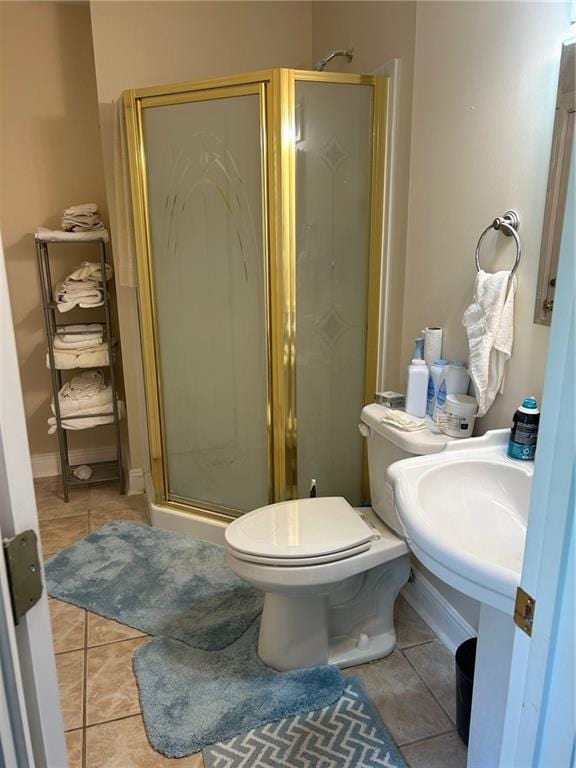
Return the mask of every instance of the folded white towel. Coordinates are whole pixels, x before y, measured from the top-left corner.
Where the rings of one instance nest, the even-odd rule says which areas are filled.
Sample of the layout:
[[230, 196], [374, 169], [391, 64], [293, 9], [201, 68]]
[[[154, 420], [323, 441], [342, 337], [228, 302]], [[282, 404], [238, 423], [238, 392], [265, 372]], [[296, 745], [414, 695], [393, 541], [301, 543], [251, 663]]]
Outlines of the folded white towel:
[[[59, 403], [61, 416], [106, 412], [112, 409], [112, 390], [110, 385], [106, 385], [103, 390], [91, 396], [78, 399], [72, 397], [59, 395]], [[55, 408], [53, 400], [51, 406], [52, 413], [55, 415]]]
[[[95, 368], [101, 366], [107, 366], [109, 363], [108, 346], [105, 342], [88, 350], [64, 350], [54, 349], [54, 357], [56, 370], [68, 370], [76, 368]], [[50, 361], [48, 353], [46, 356], [46, 367], [50, 368]], [[112, 345], [116, 345], [115, 340]]]
[[[83, 282], [88, 280], [102, 283], [102, 273], [101, 264], [98, 262], [82, 262], [79, 267], [72, 272], [66, 279], [63, 284], [66, 286], [70, 285], [69, 281], [78, 282]], [[113, 267], [109, 264], [105, 264], [106, 280], [110, 280], [113, 274]]]
[[104, 228], [103, 223], [99, 217], [73, 218], [67, 218], [62, 218], [61, 225], [63, 230], [73, 232], [94, 231], [98, 231]]
[[499, 392], [503, 391], [506, 360], [510, 359], [513, 343], [513, 325], [514, 297], [516, 289], [516, 277], [510, 278], [510, 271], [501, 271], [491, 274], [480, 270], [477, 275], [474, 288], [473, 302], [464, 313], [462, 322], [467, 332], [469, 348], [469, 371], [474, 387], [478, 408], [477, 417], [482, 416], [489, 410]]
[[425, 429], [427, 426], [424, 419], [412, 416], [403, 411], [389, 408], [385, 408], [379, 422], [391, 425], [392, 426], [403, 431], [408, 431], [410, 432]]
[[[98, 416], [90, 417], [86, 414], [87, 418], [77, 419], [62, 419], [62, 428], [75, 431], [91, 428], [95, 426], [106, 424], [113, 423], [114, 419], [112, 412], [110, 416]], [[53, 434], [56, 430], [56, 418], [53, 416], [48, 419], [49, 430], [48, 428], [48, 434]], [[123, 419], [125, 415], [125, 406], [122, 400], [117, 401], [119, 419]]]
[[93, 203], [67, 207], [64, 211], [61, 223], [62, 229], [66, 231], [79, 232], [103, 229], [103, 224], [98, 211], [97, 205]]
[[95, 335], [90, 333], [90, 337], [85, 337], [80, 334], [74, 334], [74, 341], [65, 341], [58, 333], [54, 338], [53, 345], [55, 349], [66, 351], [74, 350], [89, 349], [99, 345], [103, 342], [103, 334]]
[[85, 228], [95, 228], [96, 225], [100, 226], [101, 220], [99, 216], [88, 213], [77, 213], [75, 214], [62, 216], [62, 225], [65, 230], [67, 222], [72, 225], [79, 225]]
[[72, 215], [80, 213], [87, 213], [92, 214], [98, 212], [98, 208], [97, 204], [93, 203], [86, 203], [84, 204], [74, 205], [69, 207], [64, 210], [64, 215]]
[[101, 306], [103, 305], [103, 294], [101, 290], [95, 288], [85, 287], [80, 287], [73, 291], [68, 292], [62, 289], [62, 285], [57, 285], [55, 292], [55, 299], [58, 311], [62, 313], [70, 311], [76, 307], [87, 308]]
[[66, 302], [58, 303], [57, 306], [58, 312], [65, 313], [73, 309], [77, 306], [81, 308], [91, 308], [103, 306], [104, 304], [103, 300], [97, 300], [94, 298], [90, 298], [86, 297], [81, 300], [72, 302]]
[[107, 387], [102, 370], [86, 370], [75, 375], [63, 385], [59, 392], [59, 397], [61, 401], [69, 399], [80, 402], [81, 401], [99, 396]]
[[58, 230], [53, 230], [39, 226], [35, 234], [35, 239], [44, 242], [75, 242], [88, 242], [101, 240], [106, 243], [110, 240], [107, 230], [103, 228], [102, 229], [73, 232]]
[[104, 325], [101, 323], [88, 323], [86, 324], [80, 324], [62, 325], [58, 326], [59, 331], [58, 334], [63, 342], [72, 342], [76, 336], [80, 333], [82, 334], [82, 338], [96, 338], [102, 335], [104, 330]]

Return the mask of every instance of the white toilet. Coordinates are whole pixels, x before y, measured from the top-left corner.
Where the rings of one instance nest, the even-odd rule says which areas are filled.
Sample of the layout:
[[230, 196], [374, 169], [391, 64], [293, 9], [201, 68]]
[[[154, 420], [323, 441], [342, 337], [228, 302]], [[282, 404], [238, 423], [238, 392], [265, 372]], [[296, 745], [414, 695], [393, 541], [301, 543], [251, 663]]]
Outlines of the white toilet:
[[441, 452], [449, 438], [426, 429], [415, 432], [404, 432], [381, 422], [384, 407], [373, 403], [362, 410], [360, 429], [368, 442], [368, 461], [372, 507], [354, 509], [341, 497], [303, 499], [272, 504], [247, 513], [229, 525], [225, 534], [228, 563], [238, 576], [265, 593], [258, 648], [260, 659], [279, 671], [331, 663], [345, 668], [390, 654], [396, 642], [393, 614], [395, 599], [410, 574], [409, 551], [400, 522], [395, 511], [392, 490], [386, 479], [387, 467], [394, 462], [415, 455]]

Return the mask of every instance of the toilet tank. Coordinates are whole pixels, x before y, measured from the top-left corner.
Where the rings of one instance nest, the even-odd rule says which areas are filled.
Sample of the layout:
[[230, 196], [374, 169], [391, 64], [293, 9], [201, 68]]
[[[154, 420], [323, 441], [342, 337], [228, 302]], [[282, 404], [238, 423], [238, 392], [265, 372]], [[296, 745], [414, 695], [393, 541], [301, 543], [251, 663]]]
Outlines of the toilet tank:
[[364, 407], [361, 414], [360, 430], [367, 441], [369, 479], [372, 507], [381, 520], [400, 536], [404, 538], [404, 533], [395, 509], [393, 491], [387, 480], [387, 469], [394, 462], [416, 456], [441, 452], [451, 438], [437, 431], [432, 421], [429, 421], [430, 427], [423, 430], [408, 432], [382, 422], [382, 418], [386, 411], [386, 406], [371, 404]]

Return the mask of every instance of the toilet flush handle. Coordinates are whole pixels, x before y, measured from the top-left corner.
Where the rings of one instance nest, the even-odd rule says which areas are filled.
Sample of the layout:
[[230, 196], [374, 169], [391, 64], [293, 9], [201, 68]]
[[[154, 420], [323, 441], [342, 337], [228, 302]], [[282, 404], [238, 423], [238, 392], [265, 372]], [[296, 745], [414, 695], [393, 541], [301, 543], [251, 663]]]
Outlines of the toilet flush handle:
[[358, 426], [358, 428], [362, 436], [366, 438], [370, 436], [370, 430], [369, 426], [362, 422], [360, 422]]

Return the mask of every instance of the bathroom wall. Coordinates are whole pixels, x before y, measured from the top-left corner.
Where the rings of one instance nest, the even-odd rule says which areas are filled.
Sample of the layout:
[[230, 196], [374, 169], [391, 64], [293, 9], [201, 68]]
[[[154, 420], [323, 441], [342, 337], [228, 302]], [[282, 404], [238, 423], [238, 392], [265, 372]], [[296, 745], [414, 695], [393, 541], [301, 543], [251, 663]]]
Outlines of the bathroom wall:
[[[312, 10], [310, 2], [138, 2], [91, 2], [91, 11], [98, 94], [108, 196], [113, 201], [113, 104], [125, 89], [167, 83], [208, 78], [279, 66], [309, 68], [312, 56]], [[119, 316], [123, 339], [123, 356], [129, 425], [130, 463], [133, 476], [147, 466], [147, 448], [136, 294], [135, 289], [118, 286]], [[112, 211], [111, 227], [114, 236], [114, 220]]]
[[[444, 357], [465, 359], [468, 347], [460, 318], [471, 300], [475, 274], [474, 251], [479, 234], [498, 215], [513, 207], [520, 214], [523, 257], [518, 272], [513, 354], [508, 366], [504, 392], [478, 426], [480, 431], [507, 426], [518, 403], [529, 393], [541, 397], [549, 329], [532, 323], [561, 41], [569, 26], [569, 3], [421, 2], [417, 11], [408, 225], [402, 343], [402, 370], [407, 367], [414, 340], [425, 325], [439, 325], [445, 329]], [[482, 263], [487, 270], [504, 269], [513, 264], [515, 249], [511, 238], [489, 233], [482, 251]]]
[[[479, 431], [507, 426], [518, 402], [528, 393], [541, 397], [548, 341], [548, 328], [532, 323], [553, 121], [561, 37], [568, 29], [569, 3], [489, 3], [425, 2], [417, 5], [409, 203], [402, 343], [402, 372], [407, 365], [416, 336], [425, 325], [440, 325], [445, 331], [444, 355], [451, 358], [467, 358], [467, 344], [460, 318], [470, 302], [475, 275], [474, 252], [478, 236], [494, 217], [513, 207], [520, 214], [523, 256], [518, 275], [513, 356], [509, 362], [504, 392], [479, 424]], [[482, 260], [487, 270], [503, 269], [514, 262], [515, 250], [509, 239], [495, 233], [487, 238]], [[477, 624], [478, 604], [440, 582], [415, 562], [418, 568], [473, 628]]]
[[[0, 177], [2, 181], [2, 198], [0, 202], [0, 224], [3, 238], [31, 452], [35, 460], [55, 458], [57, 450], [56, 436], [48, 436], [46, 422], [51, 394], [49, 373], [45, 366], [46, 345], [33, 233], [38, 225], [58, 226], [62, 209], [71, 204], [89, 201], [97, 202], [106, 217], [106, 205], [89, 10], [88, 4], [47, 2], [2, 2], [0, 6], [0, 56], [1, 108]], [[107, 427], [72, 436], [71, 447], [101, 448], [113, 444]], [[68, 251], [57, 259], [64, 269], [71, 256], [73, 264], [86, 259], [86, 252], [72, 254]], [[56, 466], [48, 461], [48, 468]]]
[[353, 48], [354, 58], [350, 65], [343, 59], [336, 59], [328, 65], [327, 70], [360, 73], [373, 73], [392, 59], [400, 59], [400, 80], [393, 197], [391, 214], [392, 218], [392, 240], [388, 268], [389, 296], [386, 309], [388, 320], [386, 354], [382, 364], [382, 382], [385, 388], [398, 390], [403, 380], [400, 365], [406, 236], [410, 155], [413, 68], [416, 25], [416, 2], [313, 2], [312, 7], [312, 57], [315, 62], [335, 48]]
[[[445, 331], [445, 355], [454, 358], [467, 356], [467, 345], [460, 319], [471, 298], [475, 274], [474, 251], [478, 236], [494, 217], [513, 207], [520, 213], [524, 254], [518, 274], [519, 281], [515, 318], [515, 344], [504, 393], [479, 425], [480, 430], [507, 426], [518, 401], [529, 392], [541, 396], [548, 340], [548, 328], [532, 324], [561, 39], [568, 31], [569, 3], [418, 2], [415, 7], [407, 3], [314, 2], [313, 6], [313, 59], [319, 58], [332, 48], [350, 46], [356, 49], [351, 71], [372, 71], [394, 56], [402, 59], [401, 100], [398, 163], [399, 182], [394, 219], [397, 234], [393, 254], [394, 285], [390, 331], [392, 345], [400, 327], [401, 343], [388, 349], [383, 379], [387, 387], [404, 389], [406, 369], [415, 339], [425, 325], [441, 325]], [[477, 626], [479, 604], [442, 583], [415, 562], [415, 566], [473, 628]], [[494, 235], [484, 252], [486, 269], [506, 268], [514, 257], [514, 248], [507, 238]]]

